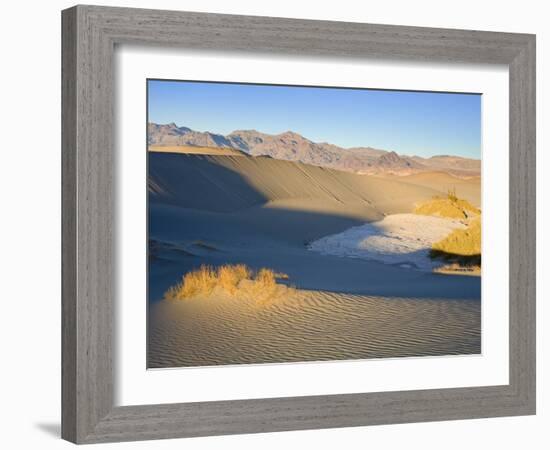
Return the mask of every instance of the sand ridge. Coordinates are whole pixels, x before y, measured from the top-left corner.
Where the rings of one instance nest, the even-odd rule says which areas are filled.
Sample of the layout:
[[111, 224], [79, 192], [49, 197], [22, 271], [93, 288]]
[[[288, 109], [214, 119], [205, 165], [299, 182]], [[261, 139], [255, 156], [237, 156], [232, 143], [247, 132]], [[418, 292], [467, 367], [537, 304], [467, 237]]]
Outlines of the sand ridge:
[[359, 211], [369, 209], [382, 215], [400, 212], [410, 212], [418, 201], [428, 199], [443, 192], [429, 187], [413, 186], [394, 179], [385, 179], [368, 175], [361, 175], [294, 162], [277, 160], [267, 157], [259, 157], [224, 155], [190, 155], [150, 152], [148, 183], [151, 201], [195, 209], [222, 212], [231, 212], [274, 201], [302, 201], [297, 207], [307, 209], [310, 201], [324, 201], [327, 214], [339, 207]]
[[221, 155], [242, 156], [246, 155], [245, 153], [233, 148], [225, 148], [193, 146], [173, 145], [148, 145], [148, 151], [151, 152], [185, 154], [212, 155]]
[[477, 207], [481, 206], [481, 176], [459, 177], [445, 172], [437, 171], [432, 172], [423, 172], [400, 177], [390, 176], [384, 176], [388, 179], [396, 179], [402, 183], [434, 189], [446, 195], [448, 191], [455, 191], [458, 197], [462, 198], [467, 200]]
[[[317, 240], [398, 214], [411, 213], [417, 202], [446, 194], [445, 190], [366, 175], [362, 175], [266, 157], [149, 152], [149, 173], [148, 177], [150, 258], [149, 273], [149, 367], [160, 367], [408, 356], [480, 353], [480, 277], [429, 273], [363, 259], [325, 255], [308, 250], [308, 245]], [[288, 274], [288, 283], [296, 288], [297, 294], [260, 307], [246, 298], [216, 298], [173, 301], [162, 300], [165, 291], [190, 270], [194, 270], [204, 264], [216, 267], [225, 264], [245, 264], [254, 270], [264, 267]]]

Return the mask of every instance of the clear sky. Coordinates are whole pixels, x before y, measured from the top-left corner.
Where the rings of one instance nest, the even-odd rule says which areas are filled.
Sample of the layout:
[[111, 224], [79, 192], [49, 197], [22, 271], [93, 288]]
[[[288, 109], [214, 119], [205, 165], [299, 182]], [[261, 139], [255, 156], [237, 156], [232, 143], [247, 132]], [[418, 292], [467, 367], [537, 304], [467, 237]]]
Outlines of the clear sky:
[[254, 129], [263, 133], [276, 134], [291, 130], [315, 142], [328, 142], [345, 148], [363, 146], [395, 151], [400, 154], [426, 156], [446, 154], [480, 159], [481, 143], [481, 96], [476, 94], [464, 94], [307, 87], [148, 80], [148, 121], [161, 124], [172, 123], [199, 131], [208, 131], [225, 135], [235, 130]]

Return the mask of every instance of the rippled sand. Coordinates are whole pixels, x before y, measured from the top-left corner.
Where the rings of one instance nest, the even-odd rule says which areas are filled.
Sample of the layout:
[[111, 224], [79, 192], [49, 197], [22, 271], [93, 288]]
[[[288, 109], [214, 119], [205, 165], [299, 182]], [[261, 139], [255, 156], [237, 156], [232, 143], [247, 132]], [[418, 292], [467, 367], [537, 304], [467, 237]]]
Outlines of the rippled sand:
[[[148, 367], [203, 366], [225, 364], [245, 364], [480, 353], [480, 316], [481, 278], [456, 275], [443, 275], [370, 259], [344, 257], [307, 250], [311, 242], [396, 214], [409, 213], [417, 202], [446, 194], [446, 190], [403, 183], [396, 179], [384, 179], [269, 158], [225, 155], [189, 155], [149, 152], [149, 259], [148, 284], [149, 310]], [[216, 267], [226, 264], [245, 264], [255, 270], [266, 267], [289, 275], [287, 282], [298, 289], [296, 294], [268, 304], [258, 304], [251, 300], [222, 297], [171, 302], [161, 300], [167, 289], [180, 281], [183, 274], [204, 264]], [[407, 239], [407, 260], [421, 254], [429, 262], [424, 249], [414, 250], [412, 240]], [[404, 240], [395, 238], [389, 241], [393, 248], [402, 248]]]
[[150, 306], [148, 366], [154, 368], [215, 365], [356, 359], [435, 355], [480, 354], [480, 300], [420, 299], [395, 298], [352, 295], [307, 291], [297, 291], [293, 296], [268, 303], [258, 303], [252, 300], [224, 297], [194, 299], [183, 301], [162, 301]]

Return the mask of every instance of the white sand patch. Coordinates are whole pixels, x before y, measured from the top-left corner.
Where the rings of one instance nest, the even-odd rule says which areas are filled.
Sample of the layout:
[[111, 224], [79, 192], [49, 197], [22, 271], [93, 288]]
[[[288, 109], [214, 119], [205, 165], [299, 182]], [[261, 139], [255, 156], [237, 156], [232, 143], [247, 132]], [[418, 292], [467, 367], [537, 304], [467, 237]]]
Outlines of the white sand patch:
[[464, 224], [459, 220], [412, 214], [395, 214], [386, 216], [383, 220], [351, 228], [341, 233], [325, 237], [310, 243], [309, 249], [323, 254], [372, 260], [403, 267], [426, 271], [430, 271], [443, 264], [441, 262], [432, 260], [428, 254], [432, 244], [444, 238], [456, 228], [465, 228]]

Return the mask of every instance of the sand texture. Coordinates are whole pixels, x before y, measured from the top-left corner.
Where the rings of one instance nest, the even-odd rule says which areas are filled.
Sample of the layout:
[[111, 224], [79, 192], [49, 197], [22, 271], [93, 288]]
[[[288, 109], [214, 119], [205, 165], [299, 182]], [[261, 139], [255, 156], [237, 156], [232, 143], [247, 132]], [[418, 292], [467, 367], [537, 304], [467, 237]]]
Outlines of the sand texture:
[[475, 354], [480, 352], [480, 305], [478, 301], [437, 299], [389, 298], [301, 291], [293, 296], [266, 304], [258, 304], [252, 300], [221, 297], [183, 301], [162, 302], [152, 305], [149, 353], [149, 367], [172, 367], [229, 364], [335, 360], [435, 355]]
[[400, 177], [390, 176], [385, 177], [388, 179], [397, 179], [401, 182], [417, 186], [425, 187], [443, 192], [444, 194], [448, 191], [454, 190], [457, 196], [470, 202], [477, 207], [481, 207], [481, 180], [480, 176], [472, 176], [467, 178], [455, 176], [445, 172], [424, 172]]
[[[264, 157], [149, 152], [149, 325], [148, 366], [164, 367], [363, 358], [480, 353], [480, 277], [440, 274], [369, 258], [355, 258], [313, 251], [308, 248], [313, 242], [348, 231], [353, 228], [391, 220], [392, 215], [412, 213], [416, 203], [446, 193], [446, 187], [423, 186], [400, 181], [401, 177], [385, 178], [357, 174]], [[181, 280], [183, 274], [204, 264], [216, 267], [225, 264], [245, 264], [255, 270], [266, 267], [289, 275], [283, 282], [296, 288], [292, 294], [272, 302], [259, 303], [253, 299], [227, 296], [221, 293], [209, 297], [174, 301], [162, 300], [166, 290]]]

